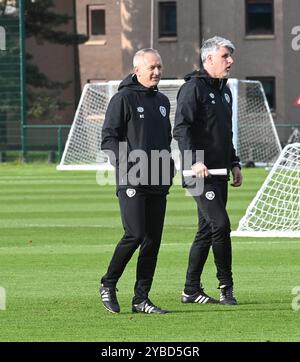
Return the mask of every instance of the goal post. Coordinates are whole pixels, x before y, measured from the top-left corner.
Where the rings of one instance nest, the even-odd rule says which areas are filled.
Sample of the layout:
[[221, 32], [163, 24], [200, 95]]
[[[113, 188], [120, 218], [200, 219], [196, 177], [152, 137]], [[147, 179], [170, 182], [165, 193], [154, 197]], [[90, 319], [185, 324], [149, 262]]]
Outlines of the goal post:
[[[60, 171], [93, 171], [114, 170], [113, 166], [110, 164], [107, 156], [101, 149], [101, 133], [107, 107], [110, 99], [117, 92], [120, 81], [116, 80], [107, 82], [91, 83], [85, 85], [76, 111], [60, 163], [56, 169]], [[171, 107], [170, 112], [170, 117], [173, 127], [176, 108], [176, 99], [177, 93], [184, 80], [161, 80], [159, 84], [159, 90], [169, 98]], [[176, 167], [179, 168], [179, 151], [176, 140], [172, 139], [171, 147], [173, 158], [175, 158]]]
[[263, 87], [260, 81], [230, 79], [229, 84], [233, 97], [233, 115], [232, 119], [233, 139], [233, 143], [242, 164], [256, 166], [266, 166], [273, 165], [282, 150], [278, 135]]
[[281, 153], [260, 189], [248, 207], [244, 216], [240, 221], [237, 230], [231, 233], [232, 236], [265, 237], [300, 237], [300, 143], [293, 143], [286, 146]]
[[[233, 141], [243, 165], [249, 162], [259, 165], [273, 164], [280, 153], [281, 149], [280, 143], [261, 83], [257, 81], [230, 79], [228, 83], [233, 95]], [[110, 99], [117, 91], [120, 81], [110, 81], [108, 82], [90, 83], [85, 85], [76, 112], [72, 126], [66, 143], [61, 161], [57, 168], [59, 170], [108, 170], [113, 169], [109, 162], [107, 155], [101, 150], [101, 133], [107, 107]], [[170, 114], [170, 119], [173, 127], [176, 109], [176, 99], [179, 88], [184, 82], [183, 78], [176, 80], [161, 80], [159, 84], [159, 90], [169, 98], [171, 107]], [[176, 167], [179, 168], [179, 151], [177, 143], [173, 138], [171, 145], [172, 155], [175, 160]]]
[[57, 170], [66, 171], [108, 170], [113, 168], [110, 164], [108, 158], [101, 149], [101, 132], [104, 119], [109, 100], [117, 90], [118, 83], [112, 82], [110, 84], [106, 83], [96, 83], [86, 84], [83, 89], [81, 96], [67, 140], [60, 164], [57, 166]]

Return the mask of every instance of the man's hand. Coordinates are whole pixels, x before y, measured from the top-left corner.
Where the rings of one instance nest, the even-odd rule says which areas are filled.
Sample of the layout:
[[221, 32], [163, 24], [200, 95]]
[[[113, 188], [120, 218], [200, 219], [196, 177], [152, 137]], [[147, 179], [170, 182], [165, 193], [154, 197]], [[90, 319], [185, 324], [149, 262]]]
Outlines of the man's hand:
[[191, 168], [198, 178], [199, 177], [207, 177], [209, 174], [209, 172], [207, 168], [203, 163], [199, 162], [195, 164], [191, 166]]
[[234, 167], [231, 172], [232, 172], [233, 179], [233, 183], [231, 185], [235, 187], [237, 187], [241, 186], [243, 178], [241, 171], [239, 167]]

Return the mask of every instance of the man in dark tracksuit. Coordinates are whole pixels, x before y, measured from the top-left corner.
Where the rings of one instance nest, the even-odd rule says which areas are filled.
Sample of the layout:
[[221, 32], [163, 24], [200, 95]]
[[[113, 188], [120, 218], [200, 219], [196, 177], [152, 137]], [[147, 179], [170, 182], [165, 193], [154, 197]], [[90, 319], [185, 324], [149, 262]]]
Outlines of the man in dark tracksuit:
[[[177, 107], [175, 119], [174, 137], [178, 142], [183, 158], [183, 169], [188, 168], [184, 163], [185, 158], [184, 154], [188, 149], [192, 154], [192, 165], [189, 165], [198, 177], [204, 177], [204, 191], [199, 195], [193, 195], [198, 207], [198, 230], [190, 250], [185, 286], [181, 299], [183, 303], [219, 303], [204, 292], [201, 282], [201, 276], [211, 245], [213, 251], [220, 291], [220, 304], [238, 304], [233, 294], [232, 259], [230, 232], [230, 223], [226, 209], [228, 176], [216, 176], [209, 175], [209, 169], [227, 168], [228, 175], [231, 169], [233, 177], [233, 186], [241, 186], [242, 178], [239, 161], [232, 143], [232, 96], [230, 90], [226, 85], [229, 70], [233, 62], [232, 55], [234, 47], [230, 41], [217, 36], [204, 42], [201, 51], [203, 68], [184, 77], [186, 82], [179, 91], [177, 99]], [[196, 160], [196, 150], [204, 150], [204, 160]], [[182, 185], [187, 186], [188, 180], [184, 179]]]
[[[117, 93], [112, 97], [107, 110], [102, 132], [102, 150], [110, 154], [110, 161], [116, 168], [117, 194], [119, 201], [122, 221], [125, 233], [117, 245], [105, 275], [101, 279], [100, 294], [104, 307], [112, 313], [120, 313], [120, 308], [116, 295], [116, 285], [126, 266], [136, 249], [140, 246], [136, 272], [136, 280], [132, 305], [132, 312], [164, 314], [168, 311], [156, 306], [151, 302], [148, 296], [153, 280], [162, 234], [166, 207], [166, 198], [174, 173], [174, 163], [170, 156], [171, 128], [169, 117], [170, 105], [168, 98], [158, 91], [157, 85], [161, 77], [162, 65], [161, 57], [155, 49], [143, 49], [136, 53], [133, 60], [134, 72], [121, 82]], [[160, 151], [164, 156], [160, 160], [155, 159], [153, 152]]]

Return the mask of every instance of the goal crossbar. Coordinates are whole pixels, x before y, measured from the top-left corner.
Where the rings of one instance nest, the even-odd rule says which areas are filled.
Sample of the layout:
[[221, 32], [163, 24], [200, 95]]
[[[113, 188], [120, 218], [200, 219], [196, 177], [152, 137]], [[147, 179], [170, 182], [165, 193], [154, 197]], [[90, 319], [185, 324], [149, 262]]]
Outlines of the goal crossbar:
[[[256, 165], [262, 164], [267, 165], [273, 164], [280, 153], [281, 148], [276, 129], [272, 117], [261, 83], [256, 81], [229, 79], [228, 84], [231, 90], [233, 97], [233, 141], [242, 163], [252, 162]], [[102, 128], [109, 100], [117, 92], [120, 80], [85, 84], [66, 143], [60, 164], [56, 169], [61, 170], [95, 170], [112, 169], [107, 156], [101, 149]], [[159, 90], [169, 98], [171, 107], [170, 114], [171, 123], [173, 128], [177, 101], [176, 97], [180, 87], [184, 82], [183, 78], [176, 80], [161, 80], [159, 84]], [[171, 145], [172, 155], [179, 155], [177, 140], [172, 139]], [[177, 170], [180, 166], [179, 156], [174, 157]]]
[[232, 237], [247, 237], [268, 238], [278, 238], [276, 237], [285, 238], [299, 238], [300, 236], [300, 231], [294, 231], [296, 232], [288, 231], [232, 231], [231, 234]]

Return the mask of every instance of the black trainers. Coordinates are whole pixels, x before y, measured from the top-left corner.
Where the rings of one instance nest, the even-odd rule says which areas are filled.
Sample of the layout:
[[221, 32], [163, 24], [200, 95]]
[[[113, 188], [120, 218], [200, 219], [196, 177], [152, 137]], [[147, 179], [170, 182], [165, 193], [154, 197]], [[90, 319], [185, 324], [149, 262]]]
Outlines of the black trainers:
[[102, 302], [105, 309], [112, 313], [119, 313], [120, 311], [120, 307], [117, 299], [116, 294], [117, 289], [113, 287], [107, 287], [101, 286], [99, 291]]
[[156, 306], [148, 299], [147, 299], [142, 302], [138, 304], [133, 304], [132, 308], [132, 312], [135, 313], [139, 313], [158, 314], [165, 314], [170, 312], [167, 310], [161, 309], [161, 308]]
[[190, 303], [209, 304], [219, 304], [219, 301], [209, 296], [206, 293], [205, 294], [203, 289], [199, 290], [201, 291], [195, 293], [191, 295], [185, 294], [187, 293], [182, 292], [181, 298], [181, 302], [184, 303]]
[[233, 305], [237, 305], [237, 301], [233, 293], [233, 286], [220, 285], [220, 303], [222, 304]]

